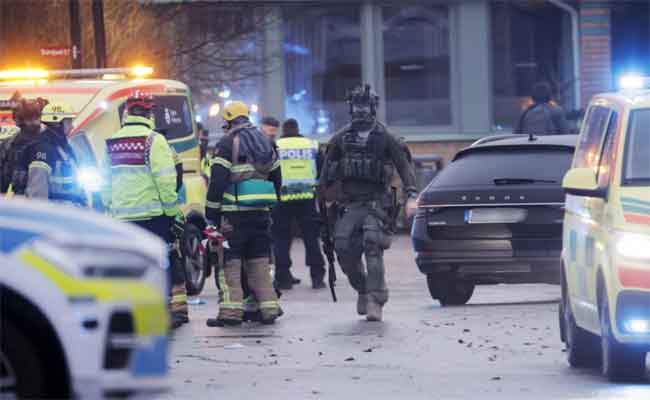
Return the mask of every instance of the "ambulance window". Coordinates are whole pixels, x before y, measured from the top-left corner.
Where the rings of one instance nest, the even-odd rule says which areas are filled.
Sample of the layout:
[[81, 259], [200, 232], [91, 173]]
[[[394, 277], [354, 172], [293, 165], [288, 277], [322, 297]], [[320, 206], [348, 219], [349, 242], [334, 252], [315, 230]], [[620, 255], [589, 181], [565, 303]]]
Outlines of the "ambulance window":
[[605, 129], [610, 113], [610, 109], [600, 106], [594, 106], [590, 108], [585, 124], [584, 130], [579, 144], [574, 163], [574, 168], [592, 168], [595, 170], [599, 163], [601, 144]]
[[[188, 99], [186, 96], [154, 96], [155, 105], [154, 112], [156, 131], [164, 134], [168, 140], [172, 140], [181, 138], [185, 138], [193, 134], [192, 116]], [[121, 124], [123, 124], [123, 119], [126, 103], [122, 103], [119, 108], [119, 114], [121, 117]]]
[[623, 177], [623, 185], [638, 186], [650, 186], [650, 109], [639, 109], [631, 112], [629, 120], [625, 149], [625, 155]]
[[154, 112], [156, 124], [156, 130], [164, 134], [168, 140], [170, 140], [187, 137], [193, 134], [193, 129], [192, 118], [189, 103], [186, 96], [155, 96], [154, 98], [156, 105]]
[[598, 182], [600, 187], [606, 187], [609, 185], [611, 173], [611, 169], [614, 164], [615, 156], [613, 151], [613, 147], [617, 131], [618, 119], [618, 112], [612, 112], [609, 121], [607, 131], [605, 137], [598, 170]]

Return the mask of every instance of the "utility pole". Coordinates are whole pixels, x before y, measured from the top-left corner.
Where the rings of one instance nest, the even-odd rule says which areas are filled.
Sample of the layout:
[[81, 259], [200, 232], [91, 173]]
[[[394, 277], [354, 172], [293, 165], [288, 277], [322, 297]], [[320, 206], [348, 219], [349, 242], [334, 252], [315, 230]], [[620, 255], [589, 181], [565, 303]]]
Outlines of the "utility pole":
[[103, 6], [103, 0], [92, 0], [92, 6], [93, 22], [95, 42], [96, 64], [96, 68], [105, 68], [107, 64], [106, 43]]
[[71, 49], [71, 58], [72, 56], [71, 64], [73, 69], [78, 69], [82, 68], [81, 58], [80, 54], [81, 50], [81, 32], [80, 11], [79, 0], [69, 0], [70, 29]]

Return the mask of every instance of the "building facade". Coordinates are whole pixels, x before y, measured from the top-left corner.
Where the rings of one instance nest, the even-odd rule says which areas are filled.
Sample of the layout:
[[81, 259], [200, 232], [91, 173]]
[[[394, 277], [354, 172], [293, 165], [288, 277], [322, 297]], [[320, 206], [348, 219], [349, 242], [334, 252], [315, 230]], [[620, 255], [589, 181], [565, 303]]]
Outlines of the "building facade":
[[[649, 1], [576, 1], [542, 0], [516, 1], [468, 0], [448, 1], [362, 1], [274, 2], [268, 5], [269, 17], [282, 23], [266, 25], [264, 35], [265, 60], [274, 64], [261, 79], [259, 105], [261, 114], [298, 119], [304, 132], [315, 137], [327, 137], [347, 121], [346, 91], [360, 82], [371, 83], [381, 98], [379, 116], [394, 134], [405, 137], [416, 153], [436, 152], [447, 158], [472, 141], [487, 135], [509, 132], [529, 100], [530, 90], [535, 82], [543, 80], [552, 84], [556, 100], [568, 111], [582, 109], [592, 94], [615, 88], [615, 75], [626, 72], [614, 62], [630, 55], [636, 71], [644, 72], [650, 62]], [[631, 41], [638, 47], [627, 52], [616, 51], [615, 47]], [[631, 14], [637, 15], [634, 30], [629, 27]]]

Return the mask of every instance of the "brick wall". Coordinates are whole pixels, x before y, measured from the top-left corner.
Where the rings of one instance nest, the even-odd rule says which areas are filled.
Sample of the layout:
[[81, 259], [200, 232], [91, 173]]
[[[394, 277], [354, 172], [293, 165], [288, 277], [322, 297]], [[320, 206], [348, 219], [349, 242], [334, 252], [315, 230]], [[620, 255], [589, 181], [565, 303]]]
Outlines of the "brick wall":
[[583, 106], [586, 106], [592, 96], [597, 93], [608, 91], [612, 89], [611, 46], [611, 27], [610, 8], [608, 0], [583, 0], [580, 5], [581, 52], [581, 94]]

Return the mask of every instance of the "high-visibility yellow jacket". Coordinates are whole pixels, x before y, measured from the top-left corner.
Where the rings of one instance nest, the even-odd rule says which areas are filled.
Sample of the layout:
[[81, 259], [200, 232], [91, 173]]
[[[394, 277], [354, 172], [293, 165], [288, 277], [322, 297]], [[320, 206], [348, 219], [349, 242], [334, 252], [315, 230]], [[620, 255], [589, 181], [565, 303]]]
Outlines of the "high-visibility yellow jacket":
[[147, 118], [128, 115], [123, 128], [106, 141], [107, 153], [104, 165], [104, 184], [102, 195], [104, 203], [114, 217], [125, 220], [142, 220], [164, 215], [174, 217], [181, 213], [177, 203], [176, 179], [177, 175], [173, 153], [164, 136], [154, 131], [154, 122]]
[[277, 144], [282, 176], [281, 201], [307, 200], [314, 198], [314, 188], [316, 184], [317, 176], [317, 166], [318, 142], [307, 138], [298, 136], [299, 137], [288, 137], [277, 140]]
[[210, 158], [206, 155], [201, 161], [201, 173], [206, 177], [209, 179], [211, 175], [211, 170], [212, 162]]

